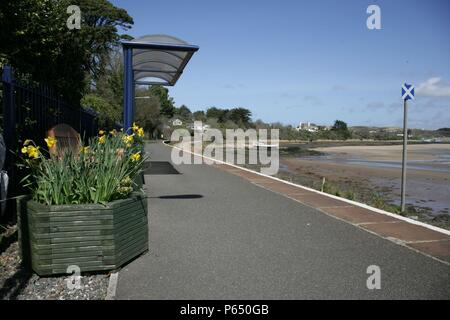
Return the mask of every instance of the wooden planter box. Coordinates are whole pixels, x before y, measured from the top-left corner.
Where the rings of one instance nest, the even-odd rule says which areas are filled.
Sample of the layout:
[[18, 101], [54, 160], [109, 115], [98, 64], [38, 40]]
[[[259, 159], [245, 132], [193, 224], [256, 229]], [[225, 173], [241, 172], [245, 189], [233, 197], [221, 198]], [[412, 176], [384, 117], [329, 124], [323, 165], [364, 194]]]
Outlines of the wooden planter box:
[[111, 202], [106, 205], [95, 204], [85, 205], [73, 205], [47, 206], [31, 200], [27, 202], [27, 221], [31, 259], [31, 267], [39, 276], [67, 273], [67, 267], [71, 265], [78, 265], [82, 272], [112, 270], [116, 269], [137, 256], [148, 250], [148, 234], [147, 201], [146, 196], [135, 191], [130, 198]]

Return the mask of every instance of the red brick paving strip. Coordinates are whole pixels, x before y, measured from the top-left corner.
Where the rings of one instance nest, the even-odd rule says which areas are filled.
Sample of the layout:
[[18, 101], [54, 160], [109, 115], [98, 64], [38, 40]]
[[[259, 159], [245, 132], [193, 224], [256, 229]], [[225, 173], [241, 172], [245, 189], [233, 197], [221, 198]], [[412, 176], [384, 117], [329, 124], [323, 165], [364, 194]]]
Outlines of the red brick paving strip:
[[312, 195], [313, 193], [309, 191], [293, 186], [280, 182], [272, 180], [272, 181], [262, 182], [258, 182], [254, 183], [256, 184], [270, 190], [286, 195], [292, 195], [307, 194]]
[[435, 241], [437, 242], [415, 243], [407, 244], [407, 247], [408, 246], [425, 253], [437, 258], [445, 261], [450, 262], [450, 241]]
[[354, 206], [349, 207], [342, 207], [322, 208], [321, 210], [327, 213], [347, 221], [358, 224], [360, 223], [393, 222], [398, 221], [398, 222], [402, 221], [387, 215], [381, 214], [362, 208]]
[[396, 223], [380, 223], [374, 224], [362, 225], [362, 227], [385, 237], [390, 237], [398, 239], [407, 242], [421, 241], [442, 240], [450, 240], [450, 236], [432, 230], [427, 228], [401, 221], [403, 222]]
[[261, 178], [261, 176], [254, 173], [248, 172], [249, 171], [240, 170], [237, 172], [231, 172], [241, 177], [249, 179], [254, 179]]
[[311, 194], [299, 194], [297, 195], [293, 194], [289, 195], [289, 197], [299, 201], [300, 202], [313, 207], [315, 208], [334, 207], [346, 207], [350, 206], [348, 203], [341, 201], [335, 199], [311, 192]]

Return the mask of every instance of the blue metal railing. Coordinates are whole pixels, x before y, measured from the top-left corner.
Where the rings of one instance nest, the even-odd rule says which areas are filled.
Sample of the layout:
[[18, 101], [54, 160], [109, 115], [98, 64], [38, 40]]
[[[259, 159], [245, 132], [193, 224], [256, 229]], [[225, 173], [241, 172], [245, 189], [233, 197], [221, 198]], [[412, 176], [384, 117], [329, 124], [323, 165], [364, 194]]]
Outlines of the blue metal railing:
[[16, 150], [18, 142], [27, 139], [33, 139], [36, 143], [41, 144], [46, 136], [49, 129], [58, 124], [64, 123], [69, 125], [79, 132], [81, 136], [87, 138], [96, 135], [98, 127], [97, 120], [98, 117], [94, 110], [87, 110], [82, 108], [78, 105], [75, 106], [67, 103], [64, 99], [50, 88], [44, 85], [39, 84], [35, 85], [24, 84], [14, 78], [13, 71], [9, 65], [3, 68], [2, 80], [3, 84], [3, 123], [5, 143], [9, 150]]

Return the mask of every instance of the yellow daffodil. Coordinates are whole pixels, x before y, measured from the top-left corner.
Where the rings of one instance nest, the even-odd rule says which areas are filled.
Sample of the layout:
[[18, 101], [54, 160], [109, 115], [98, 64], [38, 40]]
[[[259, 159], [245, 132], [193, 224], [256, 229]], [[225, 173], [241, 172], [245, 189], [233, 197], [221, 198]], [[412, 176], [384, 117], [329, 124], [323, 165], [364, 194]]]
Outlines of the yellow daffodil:
[[81, 153], [86, 154], [89, 152], [90, 147], [88, 146], [84, 146], [86, 147], [82, 147], [80, 151]]
[[139, 126], [134, 122], [132, 128], [133, 132], [135, 132], [135, 133], [139, 130]]
[[57, 141], [54, 137], [49, 137], [45, 139], [44, 139], [48, 147], [48, 148], [52, 148], [56, 145]]
[[25, 145], [21, 150], [22, 153], [25, 154], [28, 152], [28, 149]]
[[137, 135], [140, 137], [143, 137], [144, 136], [144, 132], [143, 128], [139, 128], [137, 131]]
[[40, 154], [39, 147], [29, 146], [28, 145], [27, 150], [28, 155], [30, 158], [34, 158], [34, 159], [38, 158]]
[[28, 139], [26, 140], [25, 141], [23, 145], [25, 146], [27, 146], [33, 141], [29, 139]]
[[133, 135], [124, 135], [122, 138], [125, 143], [126, 143], [127, 147], [131, 146], [131, 142], [132, 144], [134, 137], [133, 139]]
[[99, 130], [99, 135], [104, 135], [105, 133], [105, 131], [103, 130]]
[[114, 136], [117, 134], [117, 130], [115, 129], [114, 129], [110, 131], [110, 134]]
[[131, 159], [134, 163], [135, 162], [139, 161], [141, 157], [140, 152], [138, 152], [131, 155]]
[[104, 144], [106, 141], [106, 136], [104, 135], [100, 137], [99, 138], [99, 142], [100, 144]]

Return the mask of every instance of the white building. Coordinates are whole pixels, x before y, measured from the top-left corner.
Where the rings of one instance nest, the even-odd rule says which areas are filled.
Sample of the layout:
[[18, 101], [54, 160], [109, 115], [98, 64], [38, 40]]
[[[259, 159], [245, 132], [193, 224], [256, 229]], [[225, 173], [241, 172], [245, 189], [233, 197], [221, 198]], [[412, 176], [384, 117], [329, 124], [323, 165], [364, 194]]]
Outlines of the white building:
[[210, 125], [206, 124], [204, 124], [200, 121], [192, 123], [188, 126], [189, 129], [198, 132], [204, 132], [208, 129], [210, 129]]
[[300, 122], [298, 127], [296, 129], [298, 130], [296, 131], [305, 130], [309, 132], [317, 132], [319, 129], [319, 127], [313, 123], [308, 122], [304, 123]]
[[179, 118], [175, 119], [172, 121], [172, 125], [175, 126], [180, 126], [184, 123], [179, 119], [177, 119]]

